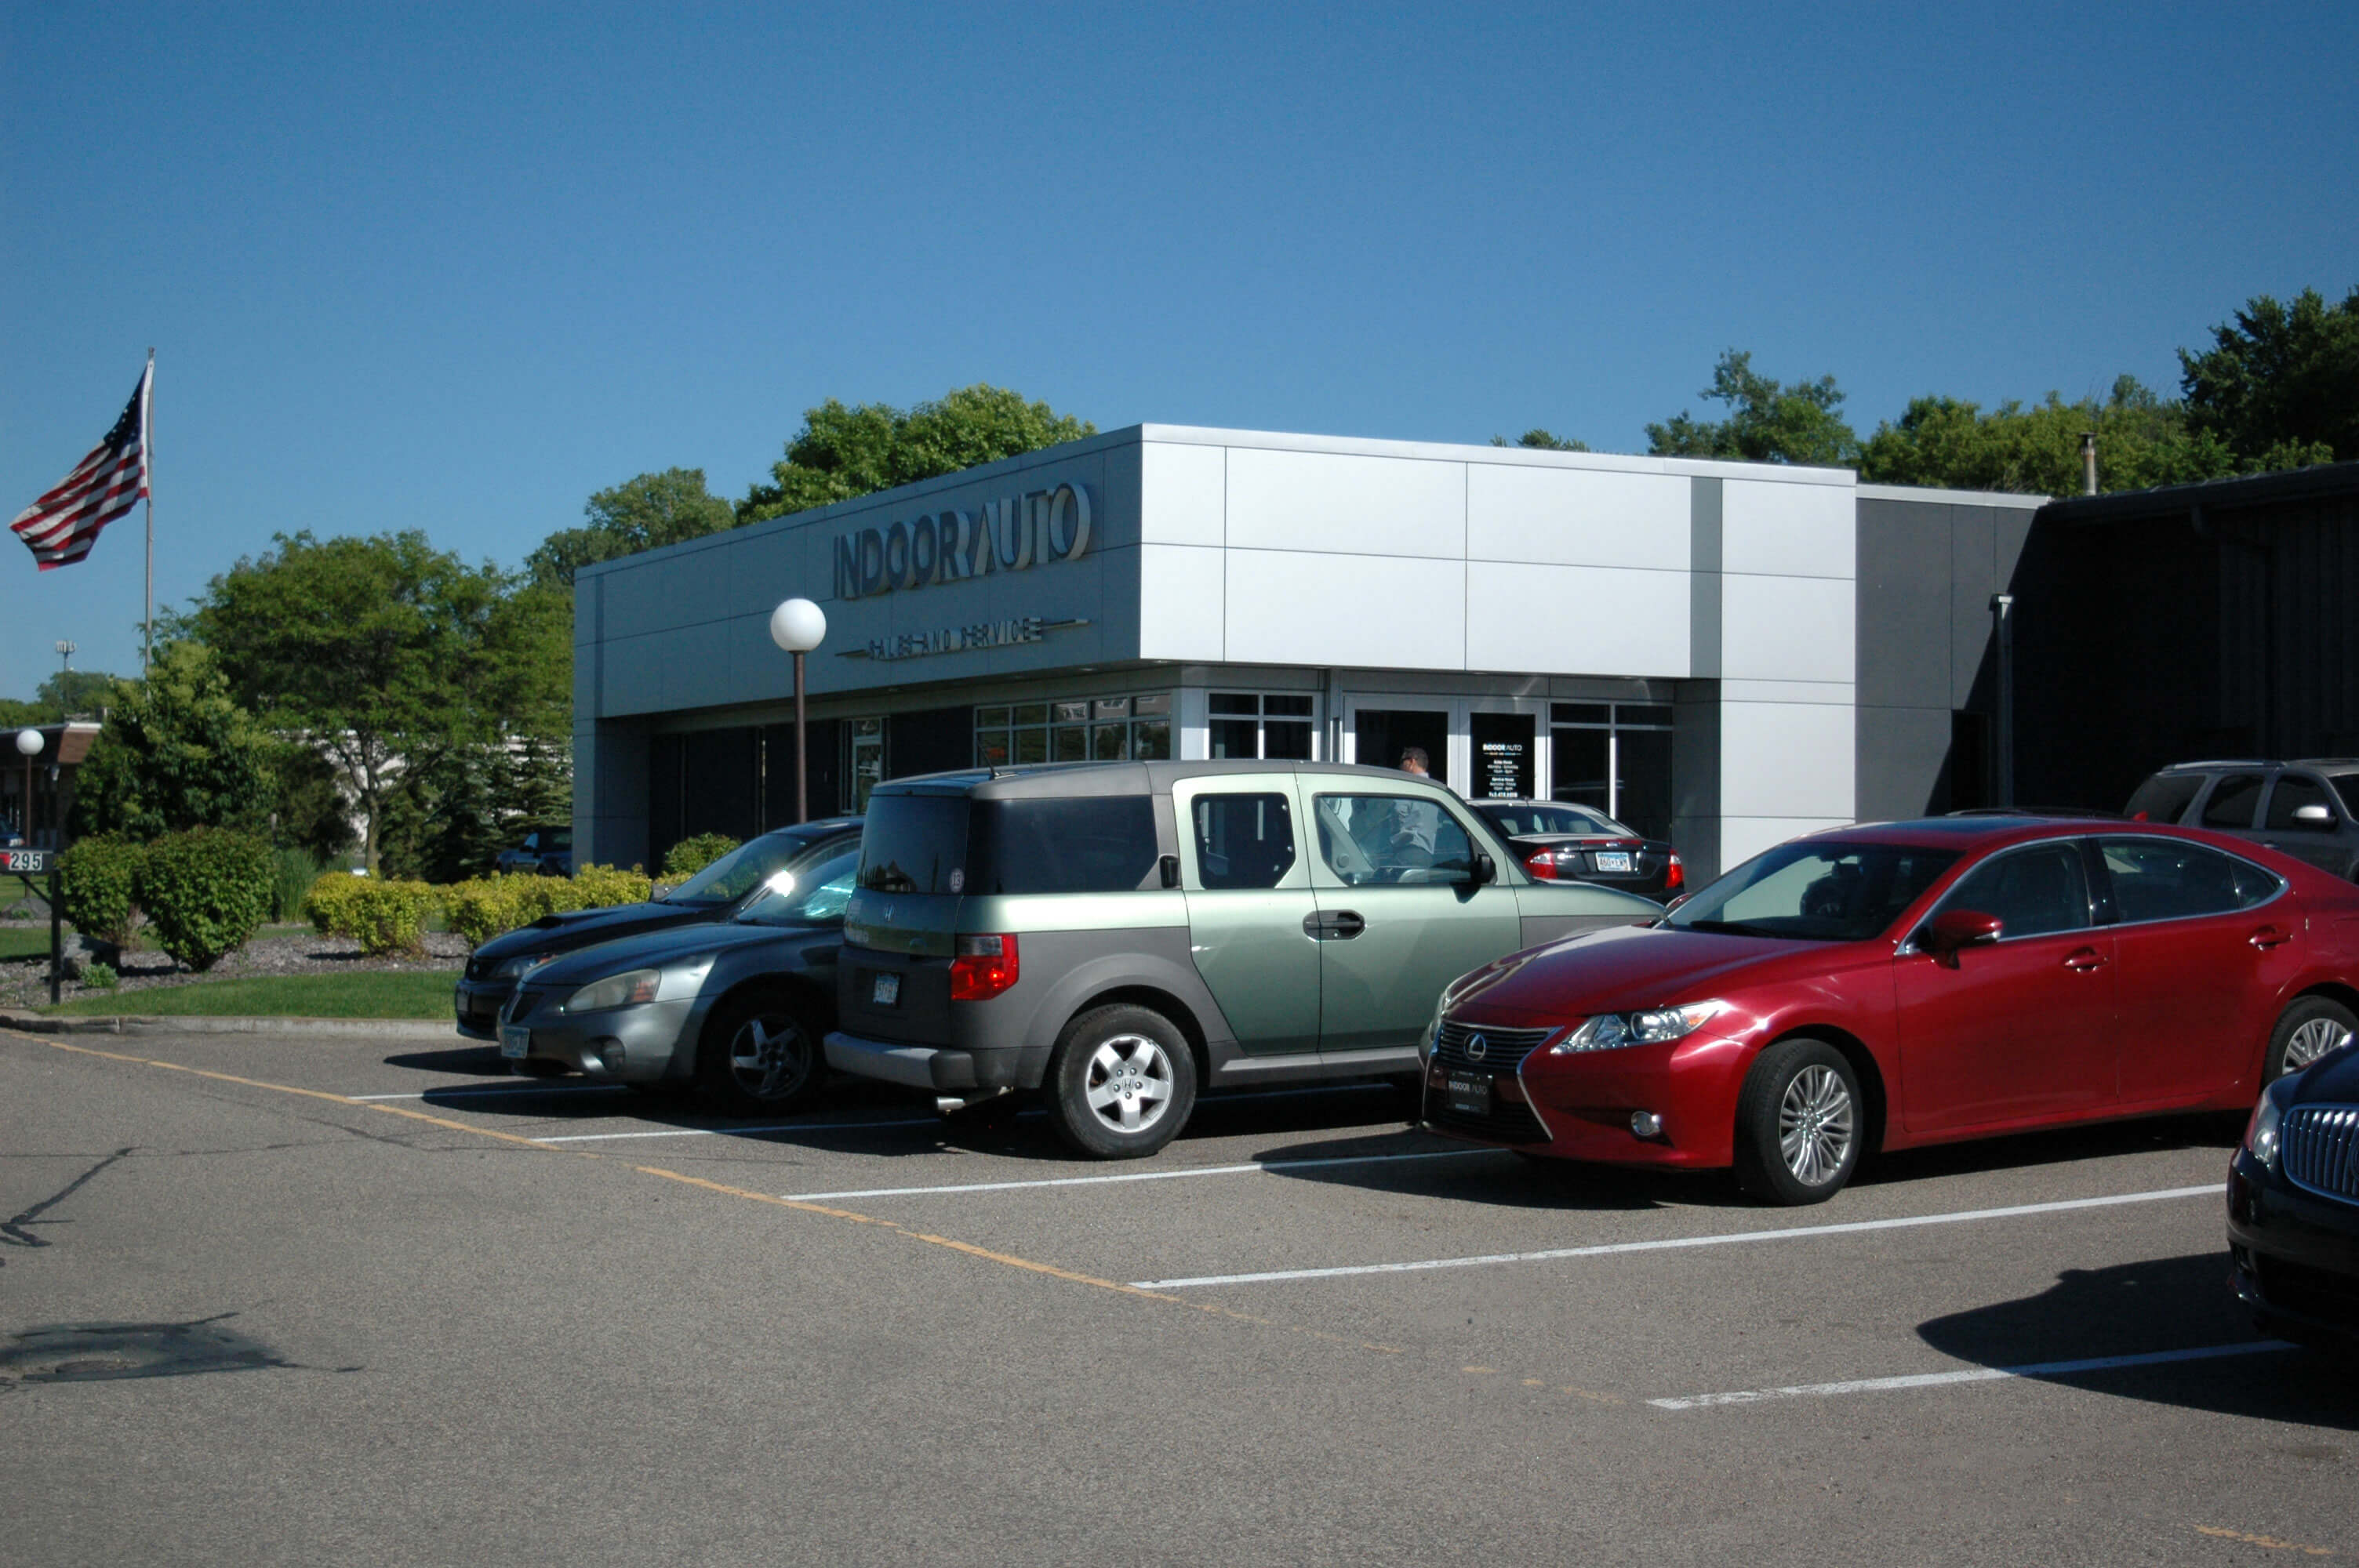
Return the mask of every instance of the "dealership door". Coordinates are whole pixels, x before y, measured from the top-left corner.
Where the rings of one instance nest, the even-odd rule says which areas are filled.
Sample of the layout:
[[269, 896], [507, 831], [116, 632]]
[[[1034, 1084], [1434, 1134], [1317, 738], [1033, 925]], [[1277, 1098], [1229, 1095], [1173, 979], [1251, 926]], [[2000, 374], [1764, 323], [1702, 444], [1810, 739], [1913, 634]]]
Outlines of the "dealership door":
[[1425, 750], [1431, 776], [1440, 783], [1456, 784], [1449, 775], [1451, 713], [1447, 706], [1426, 708], [1393, 707], [1380, 708], [1354, 704], [1352, 718], [1355, 762], [1382, 767], [1397, 767], [1405, 748], [1414, 745]]

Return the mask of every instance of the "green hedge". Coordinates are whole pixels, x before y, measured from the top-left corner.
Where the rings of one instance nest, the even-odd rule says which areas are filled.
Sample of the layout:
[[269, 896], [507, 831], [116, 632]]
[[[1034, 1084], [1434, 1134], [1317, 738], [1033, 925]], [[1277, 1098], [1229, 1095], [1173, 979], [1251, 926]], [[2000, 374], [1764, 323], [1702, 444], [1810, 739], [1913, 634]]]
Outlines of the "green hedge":
[[136, 878], [136, 893], [165, 952], [194, 970], [203, 971], [254, 935], [270, 914], [274, 876], [273, 853], [266, 842], [251, 835], [225, 829], [201, 827], [160, 838], [149, 845]]
[[62, 914], [79, 933], [120, 948], [129, 946], [141, 919], [136, 881], [147, 854], [147, 846], [111, 833], [85, 838], [72, 844], [61, 856], [60, 897]]
[[673, 881], [690, 877], [724, 855], [740, 847], [740, 839], [718, 833], [694, 836], [673, 845], [665, 856], [662, 870], [663, 880]]
[[385, 920], [386, 905], [363, 891], [374, 886], [404, 888], [403, 899], [419, 903], [421, 923], [439, 905], [450, 929], [475, 946], [550, 914], [644, 902], [652, 894], [651, 880], [636, 867], [626, 871], [607, 866], [585, 865], [571, 879], [525, 873], [484, 877], [437, 888], [422, 883], [384, 883], [363, 878], [326, 876], [315, 883], [304, 908], [321, 932], [360, 939], [368, 952], [373, 925]]

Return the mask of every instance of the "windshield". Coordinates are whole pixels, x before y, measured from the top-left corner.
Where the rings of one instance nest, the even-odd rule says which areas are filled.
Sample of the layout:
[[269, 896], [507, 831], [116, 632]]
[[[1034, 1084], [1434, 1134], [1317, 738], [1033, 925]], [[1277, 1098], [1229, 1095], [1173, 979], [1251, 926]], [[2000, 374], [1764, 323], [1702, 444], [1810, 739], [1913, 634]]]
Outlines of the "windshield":
[[813, 861], [794, 872], [792, 884], [785, 891], [765, 892], [735, 917], [738, 923], [779, 925], [813, 925], [841, 923], [852, 894], [860, 856], [855, 849], [823, 860]]
[[778, 871], [788, 866], [810, 849], [810, 841], [798, 834], [773, 834], [753, 839], [710, 864], [667, 895], [667, 903], [700, 905], [732, 903], [755, 890]]
[[1744, 864], [1694, 895], [1664, 920], [1669, 927], [1797, 940], [1846, 942], [1866, 940], [1885, 931], [1959, 856], [1954, 850], [1903, 846], [1803, 840], [1781, 845]]
[[1511, 837], [1550, 835], [1607, 835], [1635, 838], [1642, 837], [1620, 822], [1582, 806], [1559, 804], [1477, 808], [1503, 832]]

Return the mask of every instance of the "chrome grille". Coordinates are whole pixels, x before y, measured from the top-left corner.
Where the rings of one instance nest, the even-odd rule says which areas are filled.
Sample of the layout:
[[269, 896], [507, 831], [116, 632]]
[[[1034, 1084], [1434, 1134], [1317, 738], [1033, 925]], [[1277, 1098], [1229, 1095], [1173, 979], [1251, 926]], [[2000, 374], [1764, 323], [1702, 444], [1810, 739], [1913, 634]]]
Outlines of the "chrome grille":
[[[1438, 1031], [1433, 1061], [1444, 1066], [1473, 1067], [1495, 1072], [1512, 1072], [1528, 1054], [1558, 1032], [1555, 1028], [1523, 1029], [1473, 1025], [1445, 1021]], [[1484, 1054], [1478, 1059], [1469, 1054], [1470, 1042], [1478, 1034], [1484, 1040]]]
[[2359, 1106], [2309, 1106], [2295, 1107], [2285, 1113], [2280, 1132], [2283, 1166], [2288, 1179], [2297, 1186], [2321, 1195], [2359, 1201]]

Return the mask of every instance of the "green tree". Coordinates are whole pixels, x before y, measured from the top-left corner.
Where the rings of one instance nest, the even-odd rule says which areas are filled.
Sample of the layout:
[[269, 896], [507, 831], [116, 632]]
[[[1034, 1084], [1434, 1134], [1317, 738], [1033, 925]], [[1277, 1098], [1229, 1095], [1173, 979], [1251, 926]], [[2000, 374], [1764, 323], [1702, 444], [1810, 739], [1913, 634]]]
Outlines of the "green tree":
[[52, 723], [71, 716], [94, 716], [112, 701], [118, 677], [99, 670], [61, 670], [44, 680], [37, 691], [36, 701], [53, 711]]
[[1527, 431], [1512, 441], [1503, 436], [1495, 435], [1491, 438], [1491, 445], [1499, 448], [1513, 447], [1524, 449], [1576, 452], [1587, 452], [1593, 449], [1578, 438], [1560, 438], [1543, 428], [1535, 427]]
[[404, 776], [429, 777], [455, 749], [493, 744], [517, 723], [549, 726], [557, 690], [555, 597], [546, 592], [529, 606], [495, 567], [469, 567], [455, 555], [432, 550], [422, 532], [319, 540], [307, 532], [275, 536], [276, 549], [213, 579], [185, 622], [215, 653], [233, 689], [269, 727], [327, 755], [358, 808], [366, 866], [376, 872], [387, 806]]
[[158, 647], [145, 682], [114, 682], [106, 723], [77, 775], [71, 829], [74, 837], [116, 832], [140, 840], [201, 827], [256, 828], [267, 822], [277, 793], [274, 770], [278, 744], [254, 715], [239, 704], [210, 649], [181, 639]]
[[2086, 399], [2068, 404], [2053, 390], [2043, 402], [2027, 406], [2012, 400], [1984, 413], [1973, 401], [1932, 396], [1912, 399], [1899, 421], [1882, 423], [1861, 449], [1860, 477], [1875, 482], [2065, 496], [2082, 490], [2082, 435], [2095, 432], [2101, 488], [2114, 492], [2223, 477], [2239, 471], [2234, 457], [2214, 436], [2191, 430], [2183, 405], [2162, 399], [2131, 376], [2123, 375], [2104, 400]]
[[1838, 411], [1845, 399], [1832, 375], [1788, 384], [1753, 371], [1750, 352], [1730, 349], [1716, 362], [1712, 384], [1699, 395], [1725, 405], [1729, 417], [1721, 421], [1698, 421], [1684, 410], [1667, 423], [1647, 425], [1651, 454], [1841, 467], [1855, 460], [1859, 447], [1855, 434]]
[[2244, 471], [2262, 471], [2322, 462], [2359, 460], [2359, 288], [2354, 288], [2339, 306], [2330, 307], [2315, 289], [2306, 289], [2288, 306], [2267, 295], [2253, 297], [2231, 322], [2213, 327], [2213, 346], [2201, 352], [2179, 351], [2189, 421], [2194, 431], [2213, 437], [2236, 454]]
[[554, 532], [526, 558], [525, 570], [535, 586], [570, 588], [582, 567], [710, 535], [734, 526], [737, 520], [728, 502], [709, 492], [703, 470], [673, 468], [658, 473], [646, 473], [592, 494], [583, 507], [585, 525]]
[[783, 515], [1095, 435], [1093, 424], [1057, 414], [1044, 402], [1027, 402], [1016, 392], [978, 384], [903, 411], [880, 403], [849, 406], [835, 399], [806, 410], [804, 426], [787, 445], [785, 459], [772, 467], [772, 483], [754, 486], [736, 509], [741, 524]]

